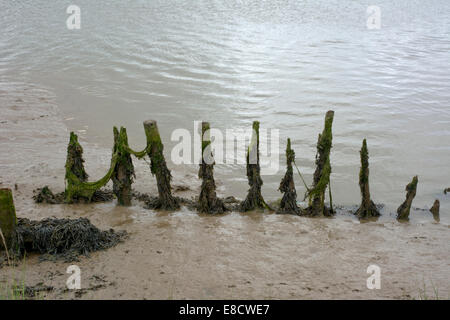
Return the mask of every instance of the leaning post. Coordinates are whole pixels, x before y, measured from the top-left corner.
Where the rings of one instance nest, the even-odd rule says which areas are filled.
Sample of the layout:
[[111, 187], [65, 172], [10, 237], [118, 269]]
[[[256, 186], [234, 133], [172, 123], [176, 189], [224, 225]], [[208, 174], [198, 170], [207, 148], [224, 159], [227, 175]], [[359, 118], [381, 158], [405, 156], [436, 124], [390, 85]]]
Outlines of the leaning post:
[[402, 204], [397, 210], [397, 220], [401, 221], [405, 221], [409, 220], [409, 216], [412, 203], [413, 200], [416, 194], [416, 192], [418, 181], [418, 176], [414, 176], [411, 182], [406, 186], [405, 191], [407, 191], [406, 199], [405, 200]]

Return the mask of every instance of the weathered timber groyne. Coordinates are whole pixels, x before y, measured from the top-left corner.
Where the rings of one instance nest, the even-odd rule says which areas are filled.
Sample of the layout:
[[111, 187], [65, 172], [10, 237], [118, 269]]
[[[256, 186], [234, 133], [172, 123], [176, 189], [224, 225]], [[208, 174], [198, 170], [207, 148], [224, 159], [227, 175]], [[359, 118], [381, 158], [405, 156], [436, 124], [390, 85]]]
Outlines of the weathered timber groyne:
[[[244, 212], [256, 209], [274, 211], [278, 213], [317, 217], [328, 217], [334, 215], [330, 178], [332, 170], [330, 157], [333, 139], [332, 130], [334, 111], [330, 110], [325, 115], [323, 131], [318, 136], [315, 168], [312, 185], [308, 187], [297, 168], [299, 174], [306, 188], [305, 199], [308, 199], [308, 207], [300, 208], [297, 202], [297, 194], [293, 177], [293, 165], [295, 165], [295, 153], [291, 146], [291, 139], [287, 139], [286, 154], [286, 172], [280, 183], [279, 190], [283, 196], [277, 205], [268, 205], [262, 195], [261, 190], [263, 183], [260, 166], [259, 135], [260, 122], [254, 120], [252, 137], [246, 153], [246, 168], [249, 190], [244, 200], [238, 204], [228, 207], [226, 202], [217, 196], [214, 175], [214, 157], [211, 150], [210, 131], [210, 122], [203, 122], [201, 129], [202, 142], [201, 147], [202, 159], [199, 165], [198, 177], [202, 182], [199, 195], [194, 201], [173, 196], [171, 184], [172, 177], [164, 156], [164, 148], [156, 121], [148, 120], [143, 122], [147, 143], [143, 151], [134, 151], [129, 147], [126, 128], [113, 128], [114, 140], [110, 167], [103, 178], [90, 183], [84, 167], [83, 150], [75, 133], [71, 132], [67, 149], [66, 172], [65, 176], [66, 188], [63, 193], [53, 194], [47, 186], [39, 190], [35, 197], [36, 202], [58, 203], [89, 202], [110, 200], [113, 192], [117, 199], [117, 205], [130, 206], [133, 197], [146, 202], [148, 209], [178, 210], [183, 204], [202, 213], [211, 214], [223, 213], [230, 210], [236, 210]], [[360, 219], [375, 219], [381, 215], [378, 208], [371, 199], [369, 185], [369, 156], [366, 138], [364, 138], [360, 152], [361, 166], [359, 176], [359, 184], [361, 195], [361, 203], [355, 214]], [[135, 177], [132, 156], [141, 159], [147, 156], [150, 160], [150, 170], [156, 181], [159, 196], [141, 194], [137, 197], [131, 186]], [[397, 210], [397, 220], [408, 221], [412, 202], [416, 194], [418, 179], [416, 175], [406, 187], [406, 199]], [[439, 200], [430, 208], [435, 220], [439, 222]], [[110, 192], [101, 190], [112, 179], [114, 191]], [[328, 205], [324, 202], [328, 196]]]

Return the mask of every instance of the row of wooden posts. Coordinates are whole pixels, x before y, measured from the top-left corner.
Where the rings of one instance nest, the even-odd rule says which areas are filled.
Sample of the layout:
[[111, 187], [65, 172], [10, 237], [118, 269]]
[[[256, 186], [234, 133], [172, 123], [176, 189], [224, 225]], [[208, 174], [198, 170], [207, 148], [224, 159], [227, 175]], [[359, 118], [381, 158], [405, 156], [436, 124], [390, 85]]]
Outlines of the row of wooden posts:
[[[113, 183], [113, 190], [118, 200], [117, 204], [127, 206], [131, 204], [134, 169], [131, 156], [133, 155], [139, 159], [149, 155], [151, 172], [156, 178], [158, 193], [158, 202], [154, 207], [158, 209], [175, 210], [180, 207], [179, 201], [171, 194], [171, 173], [167, 167], [163, 152], [163, 146], [156, 121], [148, 120], [143, 123], [147, 140], [147, 144], [143, 151], [136, 152], [129, 147], [126, 129], [121, 126], [120, 131], [114, 126], [114, 144], [110, 170], [103, 178], [95, 182], [87, 182], [88, 177], [83, 166], [82, 148], [78, 141], [77, 137], [72, 131], [67, 151], [66, 172], [66, 202], [71, 203], [75, 197], [84, 197], [90, 199], [95, 192], [103, 186], [111, 179]], [[297, 196], [293, 176], [293, 165], [295, 165], [295, 153], [292, 149], [290, 139], [287, 140], [286, 155], [286, 171], [278, 190], [284, 194], [276, 211], [282, 213], [315, 216], [330, 216], [335, 213], [332, 206], [332, 196], [329, 184], [331, 171], [330, 154], [332, 146], [332, 126], [335, 112], [330, 110], [326, 113], [323, 131], [318, 135], [316, 162], [316, 167], [313, 178], [313, 183], [310, 188], [305, 184], [309, 206], [305, 209], [301, 209], [297, 204]], [[213, 156], [209, 147], [211, 143], [209, 134], [210, 124], [202, 121], [202, 162], [200, 166], [198, 175], [202, 183], [197, 205], [198, 211], [204, 213], [224, 213], [227, 209], [222, 200], [217, 197], [213, 169], [214, 165]], [[259, 150], [259, 121], [253, 121], [253, 134], [247, 152], [247, 177], [250, 188], [246, 197], [239, 205], [239, 211], [248, 211], [256, 209], [272, 209], [266, 202], [261, 193], [263, 183], [260, 173]], [[364, 138], [360, 152], [361, 164], [359, 180], [362, 202], [355, 214], [362, 219], [376, 217], [381, 215], [370, 196], [369, 185], [369, 167], [367, 142]], [[397, 210], [397, 219], [402, 220], [407, 220], [409, 216], [411, 205], [416, 193], [418, 179], [416, 175], [406, 187], [407, 194], [406, 199]], [[329, 192], [329, 206], [324, 205], [327, 187]], [[250, 160], [250, 155], [256, 155], [256, 159]], [[206, 162], [205, 157], [210, 158]]]
[[[84, 168], [83, 150], [75, 133], [71, 132], [67, 152], [65, 180], [65, 202], [70, 203], [79, 198], [91, 200], [95, 192], [112, 180], [113, 184], [113, 191], [117, 198], [118, 205], [127, 206], [131, 204], [133, 179], [135, 176], [132, 155], [139, 159], [149, 155], [151, 172], [156, 178], [158, 193], [158, 200], [154, 206], [156, 209], [175, 210], [180, 208], [179, 199], [173, 196], [171, 190], [171, 173], [167, 166], [163, 151], [163, 146], [156, 121], [148, 120], [143, 123], [147, 141], [146, 147], [141, 151], [134, 151], [129, 146], [126, 128], [113, 128], [114, 144], [110, 168], [103, 178], [94, 182], [89, 182], [87, 173]], [[238, 209], [243, 212], [258, 209], [274, 210], [279, 213], [313, 216], [332, 216], [335, 212], [332, 205], [332, 196], [329, 184], [331, 171], [330, 154], [332, 146], [332, 125], [335, 111], [328, 111], [325, 116], [324, 130], [318, 136], [316, 160], [312, 187], [305, 186], [307, 190], [308, 208], [302, 209], [297, 204], [297, 195], [293, 177], [293, 164], [295, 168], [295, 153], [292, 149], [290, 139], [287, 140], [286, 155], [286, 172], [280, 183], [279, 190], [283, 195], [278, 208], [274, 209], [266, 203], [261, 193], [263, 183], [260, 173], [259, 150], [259, 121], [253, 121], [253, 134], [247, 152], [247, 174], [249, 189], [245, 200], [239, 204]], [[196, 206], [199, 212], [212, 214], [224, 212], [228, 210], [223, 201], [216, 195], [216, 187], [213, 173], [214, 161], [205, 161], [205, 150], [209, 151], [208, 147], [211, 143], [209, 135], [210, 124], [202, 121], [202, 160], [198, 175], [202, 182], [201, 189]], [[354, 213], [361, 219], [377, 218], [380, 214], [370, 196], [369, 185], [369, 168], [367, 143], [364, 138], [360, 152], [361, 162], [359, 184], [362, 198], [360, 208]], [[0, 229], [9, 235], [14, 208], [11, 189], [0, 189]], [[397, 211], [397, 220], [408, 220], [412, 202], [416, 194], [418, 178], [416, 175], [406, 187], [406, 198]], [[439, 201], [436, 200], [431, 210], [435, 219], [439, 221]], [[327, 188], [329, 192], [329, 206], [324, 205]], [[249, 161], [250, 154], [256, 155], [256, 161]], [[211, 152], [208, 159], [214, 159]]]

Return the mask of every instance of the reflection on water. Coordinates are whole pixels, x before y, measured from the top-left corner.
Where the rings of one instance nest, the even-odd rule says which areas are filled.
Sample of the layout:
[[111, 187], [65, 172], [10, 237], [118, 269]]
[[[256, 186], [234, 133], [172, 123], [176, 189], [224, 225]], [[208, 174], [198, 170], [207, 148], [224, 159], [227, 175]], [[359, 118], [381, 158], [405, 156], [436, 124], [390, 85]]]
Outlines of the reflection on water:
[[[441, 194], [444, 187], [450, 187], [450, 128], [450, 3], [446, 1], [376, 1], [381, 10], [382, 29], [369, 31], [366, 27], [366, 8], [373, 3], [349, 1], [260, 1], [254, 0], [230, 1], [76, 1], [81, 10], [81, 30], [66, 30], [66, 2], [0, 0], [0, 75], [3, 79], [29, 81], [49, 88], [55, 95], [59, 106], [70, 129], [85, 130], [85, 140], [110, 148], [113, 124], [127, 126], [132, 146], [139, 147], [145, 144], [141, 121], [150, 118], [158, 120], [168, 154], [174, 143], [169, 141], [172, 130], [180, 128], [192, 129], [194, 120], [209, 120], [217, 128], [248, 128], [253, 120], [260, 120], [263, 128], [280, 128], [282, 152], [287, 136], [292, 139], [298, 163], [310, 181], [314, 166], [315, 144], [327, 109], [335, 110], [332, 186], [336, 202], [344, 204], [357, 202], [359, 198], [357, 179], [359, 167], [359, 149], [363, 138], [367, 138], [370, 152], [372, 193], [375, 200], [396, 206], [404, 200], [404, 187], [416, 173], [420, 177], [417, 206], [431, 206], [435, 197], [440, 197], [443, 211], [449, 203]], [[242, 196], [247, 188], [243, 166], [217, 166], [217, 174], [225, 193]], [[279, 197], [276, 191], [282, 171], [278, 175], [265, 177], [264, 193], [271, 199]], [[172, 166], [173, 170], [194, 172], [196, 168]], [[298, 179], [299, 195], [304, 191]]]

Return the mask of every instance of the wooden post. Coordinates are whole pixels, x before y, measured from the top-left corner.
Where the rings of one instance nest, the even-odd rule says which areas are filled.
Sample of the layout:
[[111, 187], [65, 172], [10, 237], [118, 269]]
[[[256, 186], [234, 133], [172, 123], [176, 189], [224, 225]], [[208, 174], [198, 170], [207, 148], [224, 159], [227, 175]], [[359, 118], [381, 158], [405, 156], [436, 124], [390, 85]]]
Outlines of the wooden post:
[[261, 193], [261, 188], [263, 184], [260, 174], [259, 144], [259, 122], [254, 120], [253, 125], [253, 131], [250, 144], [247, 151], [246, 163], [248, 182], [250, 188], [247, 195], [246, 199], [240, 204], [240, 210], [244, 212], [247, 211], [253, 210], [257, 208], [262, 209], [266, 208], [270, 210], [270, 208], [266, 203]]
[[[4, 239], [0, 239], [0, 249], [6, 245], [9, 251], [11, 246], [17, 223], [16, 213], [11, 189], [7, 188], [0, 188], [0, 228], [2, 232]], [[2, 241], [5, 240], [5, 243]]]
[[430, 211], [433, 215], [434, 220], [437, 222], [441, 221], [440, 220], [440, 212], [439, 214], [440, 208], [440, 203], [438, 199], [436, 199]]
[[366, 139], [364, 139], [360, 153], [361, 161], [361, 165], [359, 177], [359, 184], [362, 198], [361, 205], [355, 213], [360, 219], [364, 219], [376, 217], [381, 216], [376, 206], [373, 202], [370, 197], [369, 182], [369, 160], [368, 150], [367, 146]]
[[326, 113], [324, 128], [322, 134], [319, 134], [317, 146], [316, 162], [316, 168], [313, 179], [313, 188], [307, 192], [309, 199], [309, 206], [306, 211], [310, 216], [330, 216], [334, 213], [332, 208], [327, 208], [324, 203], [325, 199], [325, 193], [326, 189], [329, 185], [331, 172], [330, 153], [332, 146], [332, 126], [334, 115], [334, 111], [331, 110]]
[[218, 198], [216, 194], [216, 187], [213, 174], [214, 166], [214, 159], [212, 154], [210, 145], [211, 145], [209, 130], [211, 125], [207, 122], [202, 122], [201, 134], [202, 136], [202, 162], [199, 166], [199, 171], [198, 175], [202, 180], [201, 190], [198, 202], [198, 212], [214, 214], [226, 212], [226, 209], [221, 199]]
[[178, 200], [171, 195], [171, 186], [170, 182], [172, 177], [165, 160], [163, 153], [163, 144], [162, 144], [156, 121], [152, 120], [146, 120], [143, 124], [147, 139], [147, 143], [150, 147], [148, 152], [151, 162], [150, 166], [152, 174], [156, 176], [159, 196], [157, 203], [155, 203], [154, 208], [156, 209], [175, 210], [180, 208]]
[[286, 159], [287, 169], [284, 177], [281, 181], [279, 188], [279, 191], [284, 193], [280, 204], [280, 208], [278, 209], [277, 213], [296, 214], [300, 214], [301, 210], [297, 204], [297, 197], [293, 175], [293, 169], [292, 164], [295, 160], [295, 152], [291, 148], [291, 141], [288, 137], [286, 151]]
[[117, 152], [118, 158], [112, 177], [113, 185], [113, 191], [116, 196], [118, 201], [118, 205], [125, 206], [131, 206], [132, 190], [131, 186], [133, 182], [134, 172], [134, 168], [131, 156], [128, 150], [128, 139], [126, 129], [123, 127], [120, 128], [120, 133], [115, 126], [113, 129], [114, 137], [114, 141], [113, 154]]
[[70, 139], [69, 144], [67, 149], [66, 170], [70, 170], [81, 182], [86, 182], [88, 178], [88, 174], [86, 172], [84, 167], [83, 150], [82, 146], [78, 143], [78, 136], [74, 132], [70, 132]]
[[416, 192], [418, 181], [418, 177], [414, 176], [412, 181], [406, 186], [405, 191], [407, 191], [406, 199], [405, 200], [402, 204], [397, 210], [397, 220], [404, 221], [410, 220], [409, 219], [410, 210], [412, 203], [412, 202], [416, 194]]

